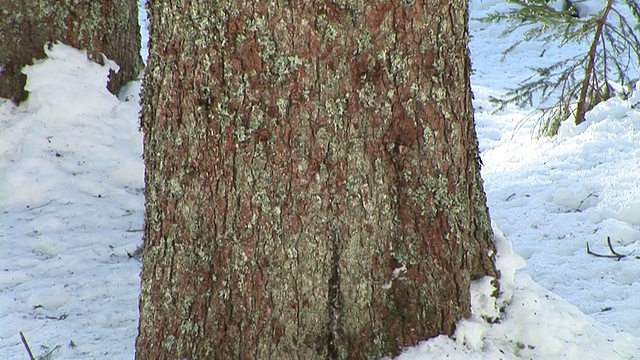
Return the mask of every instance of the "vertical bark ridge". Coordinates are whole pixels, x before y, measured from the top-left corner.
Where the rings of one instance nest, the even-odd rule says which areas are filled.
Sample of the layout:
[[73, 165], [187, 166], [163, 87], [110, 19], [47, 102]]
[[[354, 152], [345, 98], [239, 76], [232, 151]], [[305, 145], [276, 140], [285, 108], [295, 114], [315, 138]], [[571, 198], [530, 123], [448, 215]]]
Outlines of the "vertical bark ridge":
[[342, 331], [341, 318], [343, 310], [343, 302], [341, 290], [341, 277], [340, 273], [341, 251], [341, 246], [338, 235], [334, 233], [332, 243], [332, 249], [331, 270], [330, 277], [328, 281], [328, 338], [327, 345], [328, 359], [336, 359], [340, 358], [340, 352], [344, 344], [342, 344]]
[[143, 98], [147, 187], [147, 213], [138, 358], [331, 359], [367, 358], [395, 354], [403, 347], [442, 333], [451, 334], [458, 319], [469, 314], [469, 281], [485, 275], [494, 276], [491, 234], [479, 172], [470, 96], [466, 1], [434, 0], [397, 2], [380, 0], [227, 2], [151, 2], [152, 45]]

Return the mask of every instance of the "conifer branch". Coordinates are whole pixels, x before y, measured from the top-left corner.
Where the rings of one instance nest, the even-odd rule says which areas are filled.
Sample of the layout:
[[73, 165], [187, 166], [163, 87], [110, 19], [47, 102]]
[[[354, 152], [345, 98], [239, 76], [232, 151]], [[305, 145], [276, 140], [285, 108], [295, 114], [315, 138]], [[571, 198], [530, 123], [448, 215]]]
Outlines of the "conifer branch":
[[[592, 96], [588, 96], [598, 102], [599, 94], [593, 95], [593, 92], [598, 93], [597, 81], [595, 78], [594, 67], [596, 62], [596, 58], [598, 43], [602, 36], [604, 26], [614, 0], [608, 0], [607, 4], [602, 17], [597, 20], [598, 25], [595, 31], [594, 38], [589, 51], [589, 58], [587, 63], [587, 67], [581, 89], [580, 96], [578, 100], [575, 120], [576, 126], [584, 121], [586, 112], [592, 108], [595, 104], [587, 104], [587, 93], [591, 91]], [[606, 72], [606, 63], [602, 70]], [[592, 77], [594, 78], [593, 83], [591, 81]], [[605, 56], [603, 61], [607, 61]]]
[[510, 23], [503, 32], [503, 36], [511, 34], [517, 29], [525, 27], [524, 35], [503, 52], [503, 59], [524, 42], [535, 40], [540, 41], [547, 45], [589, 44], [584, 53], [574, 54], [549, 66], [531, 69], [534, 74], [523, 81], [515, 89], [510, 89], [500, 98], [489, 98], [498, 105], [496, 111], [502, 111], [509, 103], [520, 107], [535, 106], [538, 117], [539, 133], [546, 135], [555, 135], [563, 121], [573, 117], [577, 125], [584, 122], [586, 113], [599, 103], [617, 95], [625, 98], [631, 93], [633, 84], [638, 80], [638, 66], [640, 62], [640, 39], [636, 33], [636, 29], [616, 7], [624, 6], [628, 7], [636, 22], [640, 22], [640, 6], [636, 0], [627, 0], [621, 1], [607, 0], [604, 9], [598, 14], [583, 18], [578, 18], [578, 12], [569, 5], [562, 10], [553, 9], [545, 0], [506, 0], [516, 6], [511, 10], [501, 13], [494, 13], [480, 20], [486, 22], [501, 21]]

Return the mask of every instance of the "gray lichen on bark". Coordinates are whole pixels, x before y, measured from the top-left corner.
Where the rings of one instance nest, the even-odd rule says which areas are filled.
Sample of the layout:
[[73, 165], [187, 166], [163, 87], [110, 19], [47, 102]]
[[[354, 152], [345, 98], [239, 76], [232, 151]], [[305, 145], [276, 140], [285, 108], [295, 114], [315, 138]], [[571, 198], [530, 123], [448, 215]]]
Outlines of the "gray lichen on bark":
[[[147, 213], [138, 356], [141, 360], [161, 357], [290, 359], [303, 358], [347, 359], [393, 355], [402, 348], [439, 333], [452, 334], [456, 321], [469, 314], [469, 282], [484, 275], [497, 276], [490, 254], [493, 247], [479, 171], [470, 95], [466, 1], [333, 1], [313, 2], [265, 1], [224, 1], [150, 2], [152, 46], [143, 97], [145, 144]], [[163, 338], [163, 352], [153, 347]]]

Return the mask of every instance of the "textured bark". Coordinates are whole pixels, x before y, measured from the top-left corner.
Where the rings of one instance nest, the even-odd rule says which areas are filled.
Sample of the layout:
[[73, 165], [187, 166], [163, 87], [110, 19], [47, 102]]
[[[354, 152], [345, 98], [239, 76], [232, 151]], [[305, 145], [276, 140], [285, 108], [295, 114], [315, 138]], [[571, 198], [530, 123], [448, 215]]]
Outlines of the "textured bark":
[[448, 0], [408, 1], [150, 1], [151, 51], [143, 92], [147, 206], [137, 359], [361, 359], [396, 354], [403, 347], [440, 334], [452, 334], [456, 321], [470, 314], [469, 286], [471, 279], [497, 275], [493, 262], [494, 247], [480, 176], [469, 81], [468, 32], [468, 2]]
[[59, 41], [79, 49], [87, 50], [89, 58], [101, 63], [103, 60], [101, 52], [120, 66], [119, 72], [111, 74], [108, 89], [115, 94], [126, 83], [136, 78], [143, 67], [142, 59], [140, 55], [140, 33], [136, 0], [0, 0], [0, 66], [4, 69], [0, 75], [0, 97], [8, 98], [18, 102], [26, 99], [28, 94], [24, 89], [26, 76], [20, 72], [24, 66], [32, 63], [33, 59], [39, 59], [45, 57], [44, 48], [45, 44]]

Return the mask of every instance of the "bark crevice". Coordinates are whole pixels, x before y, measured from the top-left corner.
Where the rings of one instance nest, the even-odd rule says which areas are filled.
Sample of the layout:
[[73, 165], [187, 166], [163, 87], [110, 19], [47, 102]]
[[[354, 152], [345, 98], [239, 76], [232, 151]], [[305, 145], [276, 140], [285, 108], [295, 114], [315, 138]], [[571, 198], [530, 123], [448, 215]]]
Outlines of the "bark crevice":
[[[147, 210], [138, 356], [139, 360], [188, 357], [194, 359], [361, 359], [395, 355], [403, 348], [440, 334], [452, 335], [457, 321], [470, 314], [469, 283], [480, 275], [496, 276], [491, 230], [480, 178], [469, 83], [467, 1], [457, 0], [320, 2], [287, 1], [243, 2], [235, 0], [189, 2], [187, 7], [167, 1], [150, 0], [153, 44], [143, 92]], [[156, 249], [166, 241], [183, 243], [187, 232], [193, 240], [190, 250], [199, 253], [198, 261], [178, 254], [170, 276], [154, 276], [151, 264], [164, 263], [166, 255]], [[176, 325], [176, 310], [206, 292], [206, 318], [194, 307], [188, 318], [194, 326]], [[191, 157], [201, 159], [191, 175], [183, 169], [190, 165], [177, 144], [188, 138]], [[184, 343], [202, 333], [215, 334], [215, 341], [200, 340], [195, 347]], [[177, 339], [162, 349], [152, 347], [168, 337]], [[173, 205], [174, 189], [185, 199], [181, 206]], [[212, 273], [213, 280], [204, 283], [198, 274]], [[211, 94], [206, 106], [197, 106], [204, 94]], [[177, 301], [169, 306], [162, 301], [169, 296]], [[195, 27], [190, 19], [203, 19]]]

